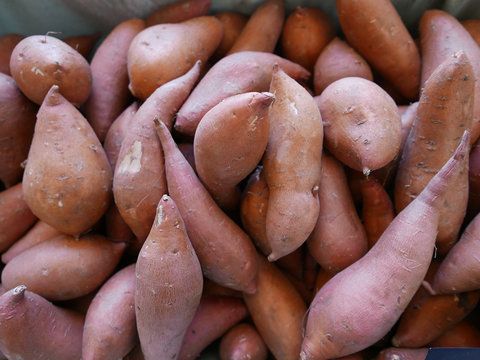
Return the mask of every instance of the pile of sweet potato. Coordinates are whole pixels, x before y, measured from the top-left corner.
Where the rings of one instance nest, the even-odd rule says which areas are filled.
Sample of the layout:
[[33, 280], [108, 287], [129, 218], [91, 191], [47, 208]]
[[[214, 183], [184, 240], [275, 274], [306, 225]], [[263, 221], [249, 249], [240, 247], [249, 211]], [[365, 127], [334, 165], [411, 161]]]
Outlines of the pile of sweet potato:
[[390, 0], [336, 0], [340, 31], [337, 38], [333, 22], [318, 8], [297, 8], [287, 15], [283, 0], [266, 0], [248, 17], [232, 11], [210, 15], [210, 0], [188, 0], [161, 8], [146, 19], [127, 19], [113, 29], [87, 60], [99, 34], [63, 39], [48, 35], [5, 35], [0, 38], [0, 246], [2, 260], [0, 310], [0, 351], [7, 360], [195, 359], [213, 342], [221, 360], [264, 360], [270, 355], [279, 360], [372, 359], [425, 359], [427, 347], [480, 347], [478, 302], [480, 297], [480, 163], [480, 26], [480, 19], [461, 22], [442, 10], [426, 10], [418, 25], [418, 42], [412, 38]]

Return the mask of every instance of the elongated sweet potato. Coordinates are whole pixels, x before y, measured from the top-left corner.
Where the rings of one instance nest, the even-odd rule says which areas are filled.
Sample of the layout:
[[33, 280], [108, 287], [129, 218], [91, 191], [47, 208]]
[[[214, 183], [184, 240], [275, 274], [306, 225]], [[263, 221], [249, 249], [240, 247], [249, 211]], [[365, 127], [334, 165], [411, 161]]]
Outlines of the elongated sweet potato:
[[0, 73], [0, 174], [0, 180], [7, 188], [19, 182], [23, 172], [22, 163], [27, 157], [33, 135], [35, 124], [36, 107], [20, 92], [12, 78], [7, 75]]
[[223, 26], [223, 38], [214, 55], [215, 58], [222, 58], [230, 50], [240, 34], [248, 20], [248, 19], [245, 15], [235, 12], [225, 11], [214, 15], [219, 19]]
[[428, 349], [424, 348], [418, 349], [394, 348], [389, 348], [382, 351], [375, 360], [425, 360], [427, 356]]
[[2, 253], [18, 240], [35, 222], [37, 218], [35, 216], [30, 210], [24, 199], [22, 189], [22, 185], [21, 183], [1, 192], [0, 193], [0, 252]]
[[431, 347], [480, 347], [480, 331], [465, 320], [456, 325], [439, 337], [433, 341], [428, 345]]
[[259, 270], [257, 292], [254, 294], [244, 294], [244, 300], [255, 325], [270, 351], [276, 359], [297, 360], [300, 352], [300, 347], [302, 339], [302, 324], [306, 311], [306, 307], [303, 299], [294, 287], [282, 273], [276, 268], [274, 264], [268, 262], [262, 255], [258, 256]]
[[349, 43], [386, 79], [408, 99], [416, 99], [419, 90], [420, 74], [420, 57], [417, 47], [390, 0], [340, 0], [336, 2], [339, 20], [343, 31]]
[[111, 194], [112, 171], [102, 146], [88, 123], [79, 111], [60, 94], [59, 87], [54, 85], [47, 95], [38, 113], [33, 140], [31, 145], [23, 178], [23, 189], [25, 200], [33, 213], [43, 221], [62, 232], [73, 235], [77, 235], [91, 228], [107, 210], [110, 204]]
[[271, 93], [245, 93], [229, 97], [211, 109], [202, 119], [195, 134], [194, 143], [194, 154], [196, 170], [200, 179], [220, 207], [232, 211], [236, 209], [240, 200], [240, 192], [236, 185], [252, 172], [260, 161], [265, 151], [269, 137], [269, 108], [275, 98]]
[[222, 336], [226, 331], [246, 317], [248, 313], [247, 309], [241, 299], [226, 297], [216, 296], [202, 298], [199, 306], [183, 340], [182, 348], [178, 357], [179, 360], [192, 360], [197, 358], [204, 349], [214, 341]]
[[92, 89], [91, 94], [84, 108], [86, 117], [100, 140], [103, 144], [103, 142], [110, 126], [126, 107], [130, 96], [128, 85], [127, 56], [130, 45], [135, 36], [145, 28], [145, 21], [138, 19], [129, 19], [117, 25], [103, 41], [96, 51], [91, 61], [92, 83]]
[[373, 74], [367, 62], [352, 48], [345, 42], [336, 37], [325, 46], [316, 60], [314, 71], [314, 86], [316, 95], [320, 95], [325, 88], [332, 83], [337, 80], [348, 77], [358, 77], [373, 81]]
[[182, 345], [182, 341], [199, 305], [203, 287], [203, 281], [202, 270], [198, 259], [188, 237], [185, 226], [175, 203], [169, 196], [163, 195], [158, 205], [156, 217], [151, 230], [141, 250], [136, 266], [136, 279], [135, 302], [137, 325], [142, 351], [146, 360], [163, 358], [176, 359]]
[[79, 53], [86, 59], [88, 60], [91, 51], [95, 45], [100, 36], [99, 32], [89, 35], [70, 36], [62, 40], [74, 49]]
[[342, 165], [331, 156], [323, 154], [319, 195], [320, 211], [315, 227], [307, 242], [310, 253], [325, 271], [332, 273], [339, 272], [352, 264], [363, 256], [368, 250], [367, 236], [359, 218], [349, 190], [347, 180]]
[[179, 1], [166, 5], [162, 6], [149, 15], [146, 20], [146, 26], [148, 27], [159, 24], [168, 23], [176, 23], [188, 20], [200, 16], [207, 15], [209, 11], [211, 3], [211, 0], [185, 0]]
[[462, 21], [461, 22], [462, 26], [466, 29], [475, 41], [480, 45], [480, 20], [478, 19], [470, 19]]
[[311, 71], [313, 68], [318, 57], [321, 52], [334, 36], [334, 29], [326, 14], [319, 9], [315, 8], [297, 7], [288, 17], [284, 26], [281, 39], [282, 52], [285, 57], [290, 60], [301, 65]]
[[155, 211], [161, 196], [167, 192], [164, 167], [163, 154], [154, 128], [153, 119], [159, 119], [171, 128], [175, 113], [188, 96], [199, 76], [200, 66], [198, 61], [186, 74], [158, 88], [142, 105], [135, 114], [121, 147], [116, 166], [113, 182], [113, 191], [116, 204], [122, 217], [137, 237], [141, 245], [149, 233], [155, 217]]
[[198, 17], [178, 24], [165, 24], [152, 26], [139, 33], [131, 43], [128, 53], [128, 73], [130, 81], [129, 89], [135, 97], [145, 100], [160, 86], [180, 76], [186, 72], [199, 60], [205, 63], [219, 45], [223, 35], [223, 28], [219, 20], [211, 16]]
[[[465, 54], [460, 53], [445, 62], [433, 73], [425, 84], [418, 106], [416, 120], [407, 140], [397, 172], [395, 188], [395, 205], [397, 212], [405, 208], [426, 186], [430, 180], [440, 169], [455, 150], [465, 129], [470, 129], [473, 108], [474, 76], [469, 62]], [[466, 211], [468, 196], [468, 171], [465, 167], [453, 181], [451, 190], [445, 196], [440, 212], [440, 224], [437, 243], [440, 253], [446, 253], [455, 242]]]
[[245, 323], [237, 325], [231, 329], [224, 335], [220, 344], [220, 360], [244, 360], [248, 359], [255, 360], [266, 360], [268, 355], [268, 350], [263, 340], [254, 327]]
[[228, 54], [245, 51], [273, 52], [281, 33], [285, 15], [284, 0], [265, 0], [252, 14]]
[[98, 359], [111, 360], [121, 359], [131, 351], [137, 342], [137, 332], [135, 320], [135, 264], [132, 264], [112, 276], [101, 288], [96, 295], [89, 307], [85, 320], [83, 335], [82, 354], [82, 360], [88, 360]]
[[110, 275], [119, 261], [125, 247], [125, 244], [111, 242], [99, 235], [87, 235], [79, 239], [66, 235], [61, 235], [55, 238], [40, 243], [24, 251], [10, 261], [5, 267], [2, 273], [2, 285], [9, 289], [24, 284], [35, 293], [50, 300], [64, 300], [73, 299], [90, 293], [102, 284]]
[[215, 203], [175, 144], [166, 126], [162, 123], [157, 121], [157, 131], [165, 156], [165, 168], [169, 194], [175, 202], [186, 225], [187, 232], [199, 259], [205, 276], [223, 286], [250, 293], [255, 292], [256, 286], [257, 268], [256, 251], [249, 238]]
[[278, 64], [288, 75], [298, 80], [303, 80], [308, 78], [310, 73], [299, 65], [272, 54], [257, 52], [241, 52], [226, 57], [215, 64], [202, 79], [179, 111], [176, 118], [175, 129], [179, 132], [193, 137], [198, 124], [204, 115], [212, 108], [224, 99], [231, 96], [247, 92], [258, 91], [256, 92], [268, 91], [271, 82], [272, 72], [274, 64]]
[[401, 121], [396, 104], [384, 90], [371, 81], [356, 77], [339, 79], [328, 86], [316, 100], [324, 123], [326, 147], [334, 156], [348, 166], [367, 175], [373, 170], [378, 169], [386, 165], [396, 157], [399, 151], [401, 140]]
[[84, 320], [82, 315], [56, 306], [34, 293], [26, 290], [25, 285], [21, 285], [0, 296], [0, 350], [10, 359], [32, 359], [45, 360], [52, 359], [65, 360], [80, 359], [83, 327]]
[[322, 118], [313, 98], [306, 90], [277, 66], [275, 66], [270, 88], [270, 92], [274, 94], [276, 99], [269, 112], [270, 127], [268, 144], [264, 159], [265, 178], [269, 189], [269, 199], [266, 217], [266, 229], [267, 239], [271, 249], [268, 259], [274, 261], [292, 252], [302, 245], [313, 230], [319, 212], [318, 199], [318, 192], [321, 174], [321, 165], [323, 134]]
[[0, 36], [0, 73], [3, 73], [10, 76], [10, 61], [11, 55], [15, 47], [15, 46], [25, 37], [19, 34], [7, 34]]
[[[305, 335], [300, 356], [301, 360], [312, 359], [325, 359], [348, 355], [366, 348], [382, 338], [393, 326], [407, 306], [424, 279], [432, 257], [439, 220], [439, 206], [444, 195], [450, 188], [451, 181], [464, 167], [468, 159], [469, 135], [466, 131], [460, 144], [452, 157], [417, 198], [403, 211], [396, 217], [372, 249], [362, 258], [332, 278], [317, 294], [311, 305], [307, 320]], [[390, 284], [387, 292], [385, 287], [386, 283]]]

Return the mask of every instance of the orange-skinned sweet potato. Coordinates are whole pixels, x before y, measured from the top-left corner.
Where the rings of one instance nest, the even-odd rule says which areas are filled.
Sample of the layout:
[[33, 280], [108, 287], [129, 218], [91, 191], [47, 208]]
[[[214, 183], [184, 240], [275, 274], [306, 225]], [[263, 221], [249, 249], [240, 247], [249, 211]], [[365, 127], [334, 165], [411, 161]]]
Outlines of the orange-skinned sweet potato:
[[224, 335], [220, 344], [220, 360], [266, 360], [268, 355], [268, 351], [264, 341], [253, 326], [245, 323], [237, 325], [231, 329]]
[[100, 33], [93, 33], [95, 34], [87, 35], [71, 36], [63, 39], [64, 42], [81, 54], [84, 58], [88, 60], [91, 51], [95, 45], [100, 36]]
[[475, 327], [469, 323], [465, 320], [456, 325], [439, 337], [430, 343], [428, 347], [480, 347], [480, 331]]
[[462, 21], [461, 22], [462, 26], [466, 29], [475, 41], [480, 45], [480, 20], [478, 19], [470, 19]]
[[15, 47], [15, 46], [25, 37], [19, 34], [7, 34], [0, 36], [0, 73], [3, 73], [10, 76], [10, 61], [11, 55]]
[[147, 27], [164, 23], [176, 23], [188, 20], [200, 16], [207, 15], [211, 4], [211, 0], [185, 0], [181, 1], [177, 1], [171, 4], [164, 5], [150, 14], [145, 21]]
[[240, 13], [227, 11], [225, 12], [218, 13], [214, 15], [219, 19], [223, 26], [223, 38], [214, 55], [215, 58], [222, 58], [230, 50], [240, 34], [248, 20], [246, 16]]

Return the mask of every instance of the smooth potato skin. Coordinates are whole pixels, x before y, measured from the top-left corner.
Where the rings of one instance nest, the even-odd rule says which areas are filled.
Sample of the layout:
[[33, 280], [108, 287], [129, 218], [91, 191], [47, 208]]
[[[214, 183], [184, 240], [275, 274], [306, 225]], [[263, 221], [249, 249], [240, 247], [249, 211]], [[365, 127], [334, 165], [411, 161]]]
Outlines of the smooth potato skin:
[[2, 273], [2, 284], [9, 290], [23, 283], [35, 293], [49, 300], [65, 300], [74, 299], [92, 292], [105, 281], [114, 270], [125, 248], [125, 244], [111, 242], [99, 235], [86, 235], [78, 240], [68, 235], [61, 235], [55, 238], [44, 241], [24, 251], [10, 261], [5, 267]]
[[188, 20], [197, 17], [207, 15], [211, 5], [211, 0], [185, 0], [181, 1], [178, 1], [174, 3], [162, 6], [147, 17], [146, 22], [146, 26], [148, 27], [159, 24], [166, 23], [176, 23]]
[[126, 107], [130, 97], [128, 86], [129, 82], [127, 66], [127, 56], [130, 45], [135, 36], [145, 28], [145, 22], [140, 19], [130, 19], [117, 25], [103, 41], [97, 49], [91, 61], [92, 83], [92, 89], [90, 97], [84, 107], [86, 117], [92, 126], [100, 141], [103, 143], [110, 126]]
[[91, 51], [95, 45], [100, 36], [99, 32], [94, 34], [88, 35], [71, 36], [62, 40], [71, 47], [82, 55], [85, 59], [89, 60], [89, 55]]
[[399, 151], [401, 140], [401, 121], [396, 104], [386, 92], [374, 83], [368, 80], [356, 77], [339, 79], [328, 86], [316, 100], [324, 123], [325, 139], [326, 148], [338, 159], [346, 165], [367, 175], [373, 170], [378, 169], [386, 165], [395, 158]]
[[15, 47], [25, 36], [18, 34], [8, 34], [0, 36], [0, 73], [3, 73], [10, 76], [10, 61], [11, 55]]
[[9, 359], [64, 360], [81, 360], [81, 351], [82, 335], [84, 320], [82, 315], [56, 306], [34, 293], [26, 290], [25, 286], [21, 285], [9, 291], [0, 297], [0, 349]]
[[135, 97], [145, 100], [160, 86], [184, 74], [199, 60], [203, 63], [207, 61], [219, 45], [223, 35], [223, 30], [221, 22], [213, 16], [198, 17], [178, 24], [161, 24], [150, 27], [140, 32], [133, 40], [128, 51], [128, 73], [130, 81], [130, 90]]
[[132, 264], [113, 275], [100, 289], [89, 306], [84, 325], [82, 345], [82, 360], [114, 360], [121, 359], [131, 351], [137, 342], [137, 332], [135, 318], [135, 264]]
[[480, 331], [475, 327], [471, 325], [468, 321], [464, 320], [456, 325], [452, 328], [436, 339], [429, 344], [429, 347], [480, 347]]
[[22, 163], [27, 157], [29, 149], [33, 136], [35, 124], [35, 116], [37, 109], [20, 91], [17, 87], [15, 81], [10, 76], [0, 73], [0, 176], [0, 180], [7, 188], [19, 182], [23, 172]]
[[220, 360], [266, 360], [268, 355], [268, 351], [266, 346], [261, 337], [253, 326], [243, 323], [236, 326], [229, 330], [227, 334], [224, 335], [220, 344]]
[[223, 38], [214, 55], [214, 57], [219, 59], [225, 56], [229, 50], [230, 50], [240, 34], [248, 20], [248, 17], [240, 13], [227, 11], [213, 15], [222, 23], [224, 31], [223, 32]]
[[420, 349], [393, 348], [392, 348], [389, 348], [382, 351], [375, 360], [425, 360], [427, 356], [428, 349], [424, 348]]
[[30, 100], [39, 105], [43, 103], [45, 97], [53, 85], [57, 85], [65, 98], [74, 105], [79, 106], [87, 100], [91, 92], [92, 76], [89, 64], [82, 55], [64, 42], [51, 36], [43, 35], [35, 35], [23, 39], [13, 50], [10, 61], [10, 71], [18, 86], [21, 90]]
[[471, 19], [467, 20], [461, 21], [462, 26], [465, 28], [476, 42], [476, 43], [480, 45], [480, 20], [478, 19]]
[[22, 189], [22, 185], [21, 183], [1, 192], [0, 193], [0, 252], [4, 252], [20, 238], [35, 223], [37, 219], [31, 211], [25, 201]]
[[396, 10], [390, 0], [337, 0], [336, 4], [340, 25], [348, 41], [368, 62], [375, 69], [408, 99], [416, 99], [419, 91], [421, 62], [418, 49]]
[[373, 75], [370, 67], [363, 57], [359, 54], [345, 42], [336, 37], [325, 46], [316, 60], [314, 70], [314, 86], [316, 95], [320, 95], [326, 87], [335, 81], [347, 77], [360, 77], [368, 80], [373, 81]]
[[322, 172], [318, 194], [320, 206], [319, 215], [314, 229], [307, 242], [310, 253], [325, 271], [332, 273], [336, 273], [344, 269], [362, 257], [368, 251], [367, 237], [354, 205], [348, 186], [346, 176], [341, 164], [331, 156], [323, 154], [322, 159]]

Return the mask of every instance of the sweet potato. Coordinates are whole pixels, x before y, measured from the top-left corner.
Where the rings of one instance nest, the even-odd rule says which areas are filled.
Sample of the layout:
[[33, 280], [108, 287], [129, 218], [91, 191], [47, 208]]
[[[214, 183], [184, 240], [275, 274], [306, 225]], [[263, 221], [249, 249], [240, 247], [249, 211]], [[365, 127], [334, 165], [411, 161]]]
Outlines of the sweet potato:
[[37, 244], [61, 235], [60, 232], [49, 225], [39, 220], [25, 235], [17, 240], [7, 251], [2, 254], [1, 258], [2, 262], [6, 264], [15, 257], [24, 251], [36, 245]]
[[226, 12], [217, 13], [215, 15], [222, 24], [223, 26], [223, 38], [214, 55], [215, 58], [222, 58], [232, 47], [235, 42], [242, 31], [248, 19], [245, 15], [235, 12], [226, 11]]
[[24, 251], [10, 261], [5, 267], [2, 273], [2, 285], [9, 289], [24, 283], [32, 291], [49, 300], [64, 300], [73, 299], [90, 293], [102, 284], [110, 275], [119, 261], [125, 247], [125, 244], [111, 242], [99, 235], [87, 235], [79, 239], [66, 235], [61, 235], [55, 238], [40, 243]]
[[268, 350], [263, 340], [254, 327], [245, 323], [237, 325], [231, 329], [224, 335], [220, 344], [220, 360], [266, 360], [268, 355]]
[[309, 77], [309, 72], [302, 67], [296, 64], [272, 54], [257, 52], [242, 52], [225, 57], [214, 65], [201, 80], [190, 96], [177, 114], [175, 128], [178, 132], [193, 137], [198, 124], [204, 115], [212, 108], [224, 99], [231, 96], [247, 92], [255, 91], [259, 92], [268, 90], [271, 81], [273, 65], [278, 64], [287, 74], [295, 79], [300, 80], [305, 79]]
[[7, 34], [0, 36], [0, 73], [3, 73], [10, 76], [10, 61], [11, 55], [15, 47], [15, 46], [25, 37], [19, 34]]
[[378, 169], [386, 165], [395, 158], [399, 151], [401, 140], [401, 121], [396, 104], [386, 92], [373, 82], [357, 77], [351, 77], [338, 80], [328, 86], [316, 100], [324, 123], [325, 133], [325, 143], [328, 150], [338, 159], [348, 166], [367, 175], [373, 170]]
[[35, 121], [36, 107], [20, 92], [12, 78], [7, 75], [0, 73], [0, 161], [1, 165], [0, 170], [0, 180], [7, 188], [19, 182], [23, 172], [22, 163], [27, 157], [35, 126]]
[[90, 293], [86, 295], [73, 299], [64, 301], [56, 302], [56, 304], [63, 308], [67, 309], [86, 315], [89, 307], [93, 300], [97, 292], [96, 290], [95, 290]]
[[97, 49], [91, 61], [92, 83], [92, 89], [91, 94], [84, 108], [86, 117], [100, 140], [102, 144], [110, 126], [126, 107], [129, 100], [127, 61], [127, 56], [130, 45], [137, 34], [141, 32], [145, 27], [145, 21], [138, 19], [129, 19], [116, 26], [103, 41]]
[[22, 185], [21, 183], [1, 192], [0, 193], [0, 252], [2, 253], [18, 240], [37, 220], [35, 216], [30, 210], [24, 199], [22, 189]]
[[308, 70], [312, 70], [319, 55], [334, 36], [334, 29], [327, 15], [318, 8], [297, 7], [288, 17], [283, 28], [281, 40], [282, 52], [285, 57], [290, 60], [301, 65]]
[[200, 16], [207, 15], [211, 5], [211, 0], [184, 0], [182, 1], [178, 1], [171, 4], [164, 5], [159, 8], [148, 16], [146, 20], [146, 26], [148, 27], [159, 24], [168, 23], [176, 23], [188, 20]]
[[62, 94], [68, 101], [77, 106], [82, 105], [89, 97], [91, 90], [92, 76], [89, 64], [82, 55], [61, 40], [47, 35], [34, 35], [26, 38], [19, 42], [12, 52], [10, 63], [11, 73], [21, 91], [34, 103], [41, 105], [53, 85], [58, 86]]
[[47, 95], [38, 113], [33, 140], [31, 145], [23, 178], [23, 189], [25, 200], [33, 213], [43, 221], [65, 234], [77, 235], [91, 228], [107, 210], [110, 204], [111, 194], [112, 171], [102, 146], [88, 123], [79, 111], [60, 94], [58, 86], [54, 85]]
[[368, 250], [367, 236], [359, 218], [348, 187], [346, 176], [341, 164], [329, 155], [323, 154], [322, 159], [321, 179], [319, 189], [319, 196], [320, 210], [315, 227], [307, 242], [310, 253], [325, 271], [332, 273], [339, 272], [352, 264], [363, 256]]
[[334, 275], [322, 269], [321, 268], [317, 275], [315, 286], [315, 293], [317, 293]]
[[375, 360], [425, 360], [427, 356], [428, 349], [424, 348], [418, 349], [394, 348], [389, 348], [382, 351]]
[[456, 325], [439, 337], [433, 341], [428, 345], [431, 347], [480, 347], [480, 331], [475, 327], [470, 324], [464, 320]]
[[[362, 258], [332, 278], [316, 295], [311, 305], [307, 320], [305, 333], [300, 356], [301, 360], [312, 359], [325, 359], [348, 355], [364, 349], [378, 341], [391, 329], [407, 306], [422, 282], [426, 273], [433, 254], [437, 230], [439, 223], [439, 206], [444, 194], [450, 189], [451, 182], [465, 165], [468, 159], [469, 135], [466, 131], [460, 144], [452, 157], [417, 198], [403, 211], [396, 217], [372, 249]], [[388, 283], [388, 292], [384, 285]]]
[[246, 317], [248, 313], [244, 303], [239, 299], [227, 297], [206, 297], [202, 299], [193, 319], [187, 330], [178, 359], [183, 360], [196, 359], [204, 349], [214, 341], [223, 335], [226, 331]]
[[[397, 212], [405, 208], [425, 187], [430, 180], [440, 169], [455, 150], [465, 129], [470, 129], [473, 107], [474, 77], [470, 64], [465, 54], [459, 53], [456, 57], [452, 57], [444, 63], [433, 73], [425, 84], [418, 106], [416, 120], [407, 140], [398, 169], [395, 186], [395, 205]], [[446, 195], [440, 210], [440, 223], [437, 243], [440, 253], [445, 254], [457, 239], [457, 235], [465, 215], [468, 197], [468, 172], [465, 166], [452, 183], [452, 188]]]
[[367, 62], [352, 48], [345, 42], [336, 37], [325, 46], [316, 60], [314, 70], [314, 86], [316, 95], [320, 95], [326, 87], [337, 80], [348, 77], [358, 77], [373, 81], [373, 74]]
[[121, 359], [133, 349], [137, 341], [137, 332], [135, 320], [135, 264], [132, 264], [112, 276], [101, 288], [96, 295], [91, 304], [86, 315], [83, 334], [82, 355], [82, 360], [103, 359], [107, 360], [111, 359], [114, 360]]
[[[425, 12], [420, 20], [419, 27], [422, 52], [422, 72], [421, 76], [422, 87], [425, 87], [427, 81], [437, 69], [442, 64], [451, 59], [454, 54], [463, 51], [468, 59], [473, 69], [473, 75], [470, 79], [480, 79], [480, 48], [458, 20], [444, 11], [433, 9]], [[475, 81], [473, 120], [471, 123], [471, 142], [474, 143], [480, 135], [480, 81]]]
[[462, 26], [466, 29], [471, 36], [476, 42], [480, 47], [480, 19], [471, 19], [467, 20], [461, 21]]
[[240, 200], [240, 192], [237, 186], [245, 177], [252, 172], [260, 161], [265, 151], [269, 137], [269, 108], [275, 98], [271, 93], [252, 93], [235, 95], [226, 99], [211, 109], [202, 119], [195, 134], [194, 143], [194, 153], [196, 170], [200, 179], [220, 207], [232, 211], [236, 209]]
[[21, 285], [0, 296], [0, 349], [9, 359], [68, 360], [81, 359], [81, 350], [83, 326], [84, 321], [81, 315], [61, 308], [54, 305], [33, 292], [27, 291], [25, 285]]
[[228, 53], [229, 54], [245, 51], [273, 52], [281, 33], [285, 15], [284, 0], [265, 0], [252, 14], [238, 37]]
[[290, 253], [302, 245], [313, 230], [319, 212], [318, 199], [318, 192], [321, 174], [321, 164], [323, 133], [322, 120], [318, 109], [311, 95], [302, 87], [277, 66], [275, 66], [269, 91], [274, 94], [276, 99], [269, 112], [270, 129], [268, 143], [264, 159], [265, 178], [269, 189], [269, 199], [266, 217], [266, 229], [267, 239], [271, 249], [268, 259], [274, 261]]
[[222, 296], [231, 297], [242, 298], [242, 293], [238, 291], [227, 288], [217, 284], [214, 282], [208, 279], [204, 279], [204, 283], [202, 297], [215, 296]]
[[244, 294], [244, 300], [256, 327], [269, 349], [276, 359], [289, 360], [297, 360], [299, 355], [302, 338], [302, 331], [303, 321], [306, 311], [306, 307], [302, 298], [294, 287], [280, 271], [272, 264], [267, 261], [263, 256], [258, 256], [259, 270], [257, 292], [254, 294]]
[[376, 70], [408, 99], [416, 99], [419, 90], [420, 74], [420, 57], [417, 47], [390, 0], [340, 0], [336, 2], [339, 22], [349, 44], [353, 46], [368, 62]]
[[95, 45], [100, 36], [99, 32], [89, 35], [70, 36], [62, 40], [74, 49], [79, 53], [85, 58], [88, 59], [91, 51]]
[[163, 195], [158, 205], [155, 221], [139, 255], [136, 265], [136, 279], [135, 304], [137, 325], [142, 351], [146, 360], [164, 358], [175, 359], [179, 353], [183, 339], [199, 305], [203, 287], [203, 281], [202, 270], [198, 259], [188, 237], [185, 226], [175, 202], [167, 195]]
[[169, 194], [175, 202], [186, 225], [188, 235], [197, 254], [205, 276], [223, 286], [250, 293], [255, 292], [257, 271], [256, 251], [248, 236], [225, 214], [221, 210], [215, 203], [175, 144], [166, 126], [162, 123], [157, 121], [157, 131], [165, 156], [165, 168]]
[[223, 30], [221, 22], [213, 16], [202, 16], [177, 24], [165, 24], [152, 26], [140, 32], [133, 40], [128, 51], [128, 73], [130, 81], [129, 89], [135, 97], [145, 100], [160, 86], [180, 76], [186, 72], [199, 60], [205, 63], [219, 45], [223, 35]]
[[188, 96], [199, 76], [200, 65], [198, 61], [186, 74], [158, 88], [142, 105], [135, 114], [121, 147], [116, 166], [113, 182], [113, 191], [116, 204], [122, 217], [137, 237], [141, 246], [149, 233], [155, 217], [155, 211], [162, 195], [166, 193], [167, 186], [163, 161], [163, 154], [155, 130], [153, 119], [160, 119], [171, 128], [175, 113]]

